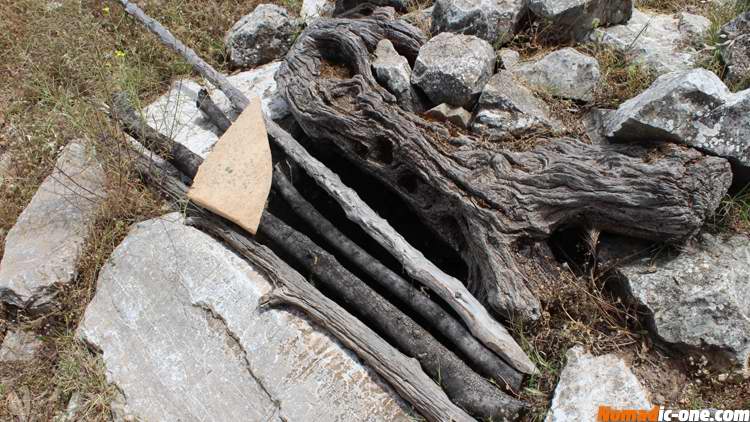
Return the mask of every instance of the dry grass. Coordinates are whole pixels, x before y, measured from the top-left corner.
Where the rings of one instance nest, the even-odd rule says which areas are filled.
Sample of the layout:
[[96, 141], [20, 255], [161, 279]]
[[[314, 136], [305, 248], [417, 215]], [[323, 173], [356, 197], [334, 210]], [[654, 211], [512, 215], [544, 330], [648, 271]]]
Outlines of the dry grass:
[[629, 60], [626, 54], [610, 46], [599, 44], [588, 44], [577, 48], [584, 53], [593, 56], [598, 62], [600, 67], [601, 79], [594, 93], [594, 106], [602, 108], [616, 108], [623, 102], [638, 95], [645, 90], [653, 83], [657, 76], [656, 74], [643, 65]]
[[614, 352], [618, 353], [629, 352], [639, 356], [643, 355], [642, 344], [649, 345], [649, 339], [644, 334], [636, 311], [609, 294], [603, 279], [595, 275], [582, 276], [576, 274], [585, 273], [594, 274], [593, 268], [574, 272], [564, 266], [558, 279], [544, 281], [537, 293], [542, 305], [542, 317], [533, 323], [515, 324], [516, 337], [540, 370], [540, 374], [529, 379], [521, 392], [521, 398], [531, 403], [531, 411], [524, 419], [530, 421], [543, 421], [561, 372], [565, 364], [565, 354], [572, 346], [581, 345], [596, 355]]
[[[100, 359], [75, 340], [74, 331], [95, 290], [95, 282], [102, 265], [133, 223], [165, 212], [162, 201], [145, 188], [131, 171], [121, 132], [101, 110], [115, 91], [125, 90], [144, 103], [165, 91], [172, 79], [192, 76], [189, 67], [125, 14], [117, 2], [101, 0], [62, 0], [60, 8], [51, 7], [48, 0], [17, 0], [0, 3], [0, 126], [0, 152], [8, 152], [12, 160], [8, 176], [0, 188], [0, 243], [53, 165], [58, 150], [71, 139], [84, 137], [96, 142], [97, 154], [106, 169], [108, 198], [99, 212], [81, 261], [77, 281], [60, 292], [61, 309], [41, 319], [31, 320], [8, 309], [4, 310], [3, 331], [10, 326], [18, 326], [35, 331], [44, 340], [44, 352], [33, 364], [0, 366], [0, 420], [14, 420], [19, 412], [31, 412], [29, 420], [50, 420], [53, 414], [63, 409], [74, 391], [80, 394], [81, 413], [76, 420], [109, 420], [109, 402], [115, 393], [105, 382]], [[240, 17], [254, 8], [258, 0], [198, 0], [187, 4], [181, 0], [154, 0], [136, 2], [216, 67], [227, 70], [222, 42], [225, 31]], [[286, 0], [279, 2], [297, 10], [302, 2], [297, 0]]]

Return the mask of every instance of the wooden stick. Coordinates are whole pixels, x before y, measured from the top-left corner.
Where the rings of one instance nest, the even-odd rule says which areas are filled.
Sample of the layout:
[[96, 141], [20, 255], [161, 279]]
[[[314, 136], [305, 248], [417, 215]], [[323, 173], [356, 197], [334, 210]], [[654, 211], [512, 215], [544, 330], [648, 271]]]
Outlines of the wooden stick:
[[[266, 276], [277, 287], [260, 301], [266, 306], [288, 304], [298, 307], [332, 334], [386, 380], [404, 399], [410, 403], [424, 416], [432, 421], [474, 421], [471, 417], [449, 400], [445, 392], [424, 373], [416, 360], [407, 357], [391, 346], [360, 321], [323, 295], [270, 250], [254, 241], [239, 230], [225, 223], [218, 217], [192, 203], [193, 212], [202, 216], [188, 219], [190, 224], [219, 238]], [[178, 177], [179, 171], [169, 163], [156, 160], [152, 153], [135, 142], [134, 147], [136, 154], [134, 161], [135, 167], [142, 177], [171, 199], [185, 200], [188, 188]]]
[[[266, 115], [265, 120], [267, 131], [272, 140], [301, 167], [330, 195], [340, 204], [349, 219], [357, 223], [400, 262], [411, 277], [431, 289], [453, 308], [474, 335], [490, 349], [497, 353], [521, 373], [532, 374], [537, 372], [536, 367], [502, 324], [492, 318], [486, 309], [466, 288], [460, 281], [442, 271], [402, 237], [390, 224], [364, 203], [355, 191], [344, 185], [338, 176], [311, 155], [288, 133]], [[223, 76], [177, 39], [165, 28], [127, 0], [120, 0], [126, 11], [140, 21], [169, 47], [184, 57], [197, 71], [218, 88], [227, 96], [235, 109], [243, 111], [250, 101]]]
[[514, 390], [518, 390], [523, 377], [494, 353], [485, 347], [472, 336], [463, 325], [420, 290], [384, 265], [341, 232], [327, 219], [302, 197], [278, 167], [274, 169], [273, 184], [275, 192], [280, 194], [298, 216], [308, 223], [313, 230], [327, 241], [329, 245], [353, 262], [374, 280], [414, 310], [426, 321], [459, 349], [474, 365], [479, 373], [490, 379], [501, 381]]
[[303, 234], [290, 227], [266, 210], [257, 232], [260, 238], [270, 240], [275, 248], [280, 249], [301, 266], [307, 276], [317, 285], [323, 286], [334, 294], [340, 302], [388, 339], [404, 353], [418, 360], [426, 373], [439, 382], [451, 400], [470, 414], [480, 419], [516, 419], [524, 407], [523, 403], [508, 396], [487, 380], [476, 373], [421, 326], [340, 264], [338, 260]]

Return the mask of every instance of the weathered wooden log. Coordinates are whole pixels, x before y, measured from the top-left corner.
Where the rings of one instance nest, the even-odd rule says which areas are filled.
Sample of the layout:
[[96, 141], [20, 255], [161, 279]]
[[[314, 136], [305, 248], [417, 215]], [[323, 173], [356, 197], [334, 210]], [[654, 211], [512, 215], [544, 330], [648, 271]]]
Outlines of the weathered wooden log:
[[121, 125], [125, 131], [133, 137], [140, 140], [146, 148], [153, 150], [160, 154], [173, 158], [173, 162], [178, 169], [191, 178], [194, 178], [201, 161], [196, 160], [201, 158], [193, 153], [185, 146], [176, 142], [160, 133], [145, 123], [140, 113], [136, 112], [131, 104], [127, 93], [120, 92], [113, 95], [110, 113]]
[[[481, 377], [423, 328], [347, 270], [330, 254], [307, 237], [287, 225], [266, 210], [258, 230], [258, 235], [270, 240], [278, 248], [304, 266], [307, 273], [323, 284], [349, 304], [350, 309], [355, 309], [392, 340], [403, 352], [419, 361], [426, 372], [435, 379], [440, 379], [441, 384], [452, 401], [473, 415], [482, 418], [514, 419], [524, 407], [523, 403], [508, 396], [487, 380]], [[171, 171], [165, 163], [159, 164], [154, 157], [149, 158], [141, 150], [135, 161], [136, 168], [147, 180], [178, 201], [186, 201], [187, 187], [179, 182], [177, 170]], [[517, 389], [520, 382], [520, 374], [503, 365], [502, 373]], [[204, 214], [208, 212], [192, 204], [192, 209]], [[203, 159], [197, 156], [191, 161], [199, 165]], [[161, 170], [156, 179], [154, 168]], [[144, 123], [140, 123], [144, 128], [151, 129]], [[490, 356], [495, 356], [490, 351], [484, 350]]]
[[201, 89], [198, 94], [196, 102], [196, 107], [203, 112], [206, 116], [217, 128], [221, 136], [224, 132], [228, 130], [231, 125], [231, 121], [226, 116], [216, 105], [211, 98], [207, 90], [205, 89]]
[[[388, 222], [377, 215], [354, 191], [343, 184], [338, 176], [307, 152], [295, 139], [268, 116], [264, 116], [267, 131], [270, 138], [341, 206], [348, 218], [356, 223], [395, 257], [411, 277], [433, 290], [450, 306], [454, 309], [473, 334], [489, 348], [497, 353], [521, 373], [537, 373], [536, 367], [502, 324], [495, 320], [486, 309], [467, 289], [460, 281], [446, 274], [426, 258], [422, 253], [407, 242]], [[120, 0], [127, 12], [140, 21], [166, 45], [183, 56], [193, 67], [227, 96], [234, 108], [241, 111], [249, 104], [249, 100], [224, 77], [178, 40], [165, 28], [127, 0]], [[385, 25], [381, 28], [362, 35], [369, 37], [386, 34], [398, 51], [414, 51], [421, 45], [423, 37], [419, 31], [408, 25]], [[395, 101], [395, 97], [381, 88], [382, 93]]]
[[[313, 205], [303, 198], [277, 165], [273, 174], [273, 188], [289, 205], [294, 212], [341, 254], [347, 257], [375, 281], [420, 315], [426, 321], [457, 347], [473, 364], [480, 374], [514, 390], [518, 390], [523, 376], [473, 337], [463, 325], [420, 290], [392, 271], [337, 229], [335, 225], [317, 211]], [[198, 97], [197, 106], [222, 133], [228, 128], [229, 121], [224, 114], [215, 104], [205, 90], [201, 90]]]
[[[280, 305], [287, 304], [298, 307], [354, 352], [380, 375], [407, 401], [430, 421], [473, 421], [471, 417], [449, 400], [444, 391], [424, 373], [416, 360], [403, 355], [356, 318], [322, 294], [269, 249], [257, 243], [239, 230], [223, 222], [221, 218], [193, 204], [190, 213], [200, 215], [189, 218], [189, 223], [219, 238], [262, 273], [277, 287], [261, 301], [268, 305]], [[136, 143], [133, 148], [136, 152], [133, 163], [140, 175], [170, 199], [185, 200], [188, 188], [178, 177], [179, 171], [168, 162], [157, 160], [150, 152]]]
[[296, 215], [303, 219], [319, 235], [327, 241], [330, 246], [353, 262], [376, 282], [416, 312], [429, 324], [453, 344], [469, 359], [480, 374], [514, 390], [518, 390], [522, 379], [521, 375], [491, 351], [474, 338], [463, 325], [420, 290], [384, 265], [341, 232], [297, 192], [293, 185], [277, 167], [274, 171], [274, 189], [289, 205]]
[[[541, 307], [534, 293], [534, 283], [544, 279], [544, 274], [536, 274], [518, 263], [517, 254], [522, 244], [546, 240], [559, 226], [575, 223], [636, 237], [677, 242], [694, 235], [717, 207], [732, 180], [729, 165], [725, 159], [706, 156], [695, 150], [673, 145], [590, 145], [571, 139], [545, 140], [531, 151], [513, 152], [499, 144], [486, 142], [471, 135], [456, 133], [443, 125], [402, 110], [390, 94], [372, 76], [370, 55], [379, 40], [389, 38], [401, 54], [414, 61], [423, 39], [408, 23], [373, 16], [361, 19], [320, 19], [303, 32], [285, 58], [277, 76], [278, 86], [288, 102], [293, 115], [309, 137], [331, 141], [343, 155], [372, 174], [397, 193], [440, 236], [460, 254], [469, 267], [469, 287], [496, 311], [508, 317], [537, 318]], [[332, 73], [331, 67], [347, 70]]]
[[329, 253], [311, 241], [308, 237], [285, 224], [271, 213], [265, 211], [257, 232], [261, 238], [269, 240], [274, 246], [299, 263], [314, 284], [323, 286], [334, 294], [351, 310], [393, 342], [403, 353], [418, 360], [426, 373], [439, 382], [451, 400], [470, 414], [480, 419], [503, 420], [515, 420], [524, 407], [523, 403], [508, 396], [487, 380], [473, 371], [453, 353], [404, 313], [373, 290], [361, 280], [346, 269]]

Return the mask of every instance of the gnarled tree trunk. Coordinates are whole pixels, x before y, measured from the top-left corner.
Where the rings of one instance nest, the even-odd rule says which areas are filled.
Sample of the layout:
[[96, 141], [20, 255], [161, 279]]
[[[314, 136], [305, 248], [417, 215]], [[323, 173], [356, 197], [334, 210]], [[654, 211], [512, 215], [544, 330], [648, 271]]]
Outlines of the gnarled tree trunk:
[[[589, 145], [573, 139], [547, 140], [529, 152], [514, 152], [448, 128], [401, 109], [393, 96], [376, 82], [371, 70], [370, 55], [379, 40], [389, 38], [397, 50], [413, 62], [425, 38], [412, 25], [377, 14], [363, 19], [330, 19], [317, 21], [300, 36], [279, 70], [277, 81], [290, 106], [293, 115], [310, 137], [331, 140], [345, 155], [399, 194], [425, 221], [463, 257], [469, 267], [469, 287], [496, 311], [506, 316], [538, 317], [540, 305], [533, 292], [533, 283], [541, 275], [530, 269], [545, 267], [521, 262], [520, 249], [529, 243], [543, 242], [560, 226], [574, 221], [607, 231], [661, 241], [679, 241], [694, 234], [713, 213], [731, 183], [731, 172], [727, 160], [706, 156], [695, 150], [669, 144], [646, 147], [635, 145]], [[536, 253], [534, 260], [546, 259]]]

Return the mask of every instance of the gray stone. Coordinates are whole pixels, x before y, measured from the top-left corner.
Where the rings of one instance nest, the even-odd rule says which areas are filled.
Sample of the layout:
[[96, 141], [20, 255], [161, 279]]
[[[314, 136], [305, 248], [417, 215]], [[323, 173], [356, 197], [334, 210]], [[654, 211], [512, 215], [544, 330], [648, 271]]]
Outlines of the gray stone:
[[[173, 83], [170, 91], [144, 109], [144, 114], [149, 124], [163, 134], [186, 146], [195, 153], [205, 158], [213, 145], [218, 139], [218, 132], [211, 122], [207, 120], [197, 108], [195, 104], [201, 85], [190, 80], [181, 80]], [[247, 96], [260, 96], [264, 113], [276, 120], [281, 119], [289, 115], [288, 105], [277, 90], [274, 77], [281, 62], [273, 62], [248, 71], [229, 76], [229, 81]], [[209, 94], [223, 112], [231, 117], [237, 116], [223, 92], [209, 87]]]
[[448, 121], [461, 128], [466, 129], [471, 121], [471, 113], [461, 107], [454, 107], [444, 103], [437, 106], [424, 113], [429, 117], [439, 121]]
[[411, 68], [406, 58], [398, 54], [390, 40], [384, 39], [378, 42], [375, 54], [375, 59], [372, 63], [375, 76], [379, 83], [386, 87], [398, 100], [400, 105], [411, 112], [413, 100], [411, 81]]
[[610, 113], [604, 122], [606, 136], [611, 139], [629, 141], [671, 140], [701, 149], [713, 154], [731, 159], [741, 166], [750, 167], [750, 121], [747, 117], [750, 112], [750, 89], [732, 94], [716, 74], [704, 69], [694, 69], [687, 71], [678, 71], [663, 75], [641, 94], [621, 104], [617, 111]]
[[707, 32], [711, 25], [711, 21], [704, 16], [683, 12], [678, 14], [677, 13], [678, 27], [684, 38], [690, 42], [694, 47], [699, 49], [704, 47], [705, 39]]
[[95, 297], [89, 305], [78, 330], [79, 337], [102, 353], [107, 377], [125, 396], [118, 413], [149, 421], [377, 421], [408, 421], [409, 416], [397, 395], [373, 372], [365, 367], [345, 348], [292, 309], [259, 309], [259, 299], [271, 290], [271, 284], [245, 261], [210, 236], [182, 224], [178, 216], [172, 214], [136, 225], [116, 249], [100, 273]]
[[747, 293], [750, 289], [750, 239], [745, 235], [735, 234], [725, 240], [705, 233], [698, 243], [678, 254], [661, 253], [655, 257], [645, 255], [618, 268], [626, 292], [640, 305], [644, 306], [650, 315], [652, 328], [656, 335], [666, 342], [704, 349], [707, 353], [711, 349], [717, 348], [728, 354], [733, 362], [740, 365], [745, 374], [750, 374], [750, 297]]
[[591, 41], [608, 45], [623, 52], [629, 56], [633, 62], [642, 64], [656, 73], [661, 74], [679, 70], [684, 70], [696, 67], [696, 63], [699, 53], [691, 44], [691, 36], [689, 32], [681, 32], [679, 26], [680, 20], [676, 15], [653, 14], [634, 9], [631, 19], [626, 24], [597, 29], [588, 36]]
[[512, 49], [503, 48], [498, 53], [498, 58], [504, 69], [509, 70], [511, 69], [520, 62], [520, 54]]
[[721, 33], [723, 45], [721, 51], [722, 57], [726, 65], [726, 79], [729, 83], [736, 84], [750, 81], [750, 10], [740, 15], [722, 27]]
[[309, 23], [316, 19], [323, 17], [328, 17], [332, 16], [335, 6], [335, 1], [331, 0], [303, 0], [300, 12], [300, 15], [305, 22]]
[[611, 354], [596, 357], [584, 351], [582, 347], [578, 346], [569, 350], [566, 355], [567, 363], [560, 376], [546, 421], [553, 422], [573, 421], [580, 422], [596, 422], [599, 405], [605, 405], [615, 409], [635, 409], [650, 410], [652, 406], [647, 392], [633, 373], [628, 365], [620, 358]]
[[62, 150], [52, 174], [45, 179], [6, 237], [4, 255], [0, 264], [0, 301], [26, 310], [31, 313], [47, 311], [54, 306], [54, 299], [59, 287], [72, 282], [77, 274], [77, 265], [92, 222], [102, 200], [105, 196], [104, 187], [105, 176], [102, 168], [82, 141], [73, 141]]
[[564, 39], [577, 40], [582, 39], [594, 29], [627, 22], [631, 17], [633, 10], [633, 0], [530, 0], [528, 6], [530, 11], [541, 20], [545, 32], [549, 37], [560, 40]]
[[271, 4], [259, 4], [253, 12], [245, 16], [235, 23], [225, 38], [225, 45], [230, 57], [231, 64], [236, 67], [253, 67], [282, 58], [291, 46], [300, 28], [298, 22], [290, 17], [287, 11], [282, 7]]
[[472, 131], [485, 136], [491, 141], [503, 141], [532, 134], [536, 132], [549, 132], [561, 125], [549, 116], [549, 111], [544, 102], [536, 98], [529, 89], [516, 82], [510, 71], [503, 70], [491, 78], [485, 86], [479, 100], [475, 118], [472, 124]]
[[495, 45], [503, 44], [511, 39], [526, 9], [525, 0], [436, 0], [432, 16], [432, 34], [444, 32], [460, 33], [477, 36]]
[[0, 348], [0, 362], [6, 363], [23, 362], [32, 361], [43, 346], [43, 343], [37, 337], [35, 333], [23, 330], [9, 330], [6, 334], [4, 339]]
[[572, 48], [564, 48], [548, 54], [537, 60], [521, 63], [513, 67], [512, 71], [531, 87], [545, 91], [551, 95], [564, 98], [585, 101], [591, 101], [597, 84], [600, 78], [600, 72], [597, 60]]
[[433, 103], [437, 104], [446, 103], [456, 106], [465, 106], [469, 108], [478, 97], [484, 85], [493, 73], [496, 59], [493, 48], [485, 41], [474, 36], [446, 33], [441, 33], [424, 44], [421, 48], [417, 57], [412, 75], [412, 83], [420, 87]]

